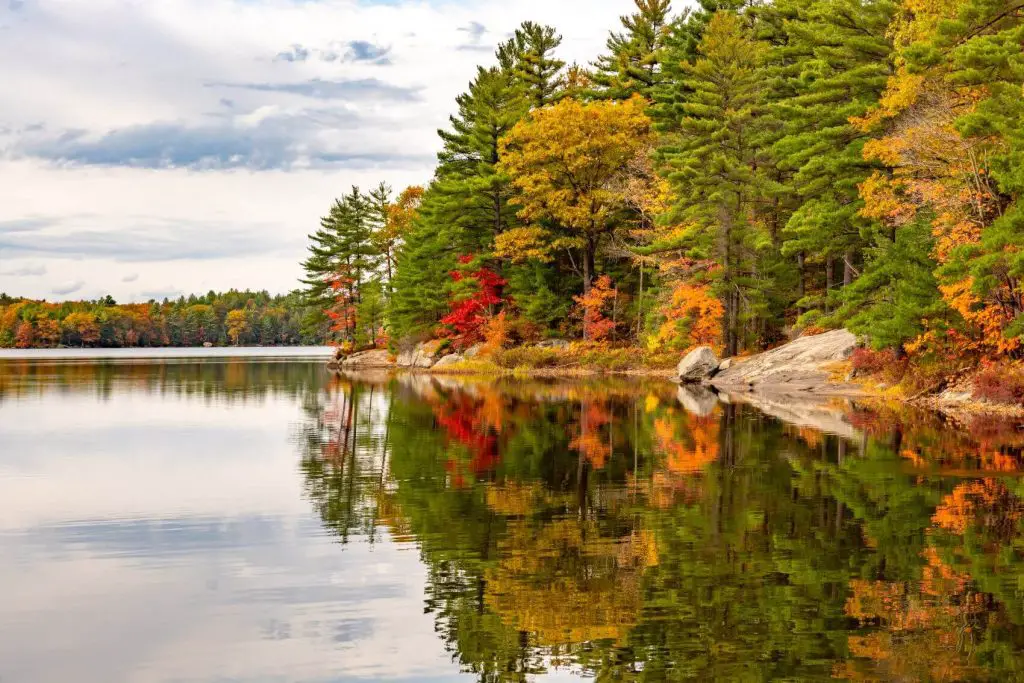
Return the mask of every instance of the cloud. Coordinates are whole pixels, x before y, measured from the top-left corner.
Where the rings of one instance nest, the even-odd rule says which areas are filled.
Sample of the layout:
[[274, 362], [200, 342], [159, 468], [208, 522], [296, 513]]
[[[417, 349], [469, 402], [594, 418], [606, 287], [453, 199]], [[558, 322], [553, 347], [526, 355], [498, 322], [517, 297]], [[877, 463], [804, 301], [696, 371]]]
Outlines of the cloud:
[[74, 282], [68, 283], [51, 289], [51, 293], [60, 296], [65, 296], [76, 292], [83, 288], [85, 284], [84, 281], [79, 280]]
[[420, 101], [422, 88], [400, 86], [387, 83], [375, 78], [327, 80], [314, 79], [292, 83], [242, 82], [206, 82], [205, 86], [211, 88], [228, 88], [270, 93], [283, 93], [324, 100], [343, 100], [352, 102], [379, 101], [406, 102]]
[[471, 21], [468, 25], [458, 28], [457, 31], [468, 34], [468, 42], [457, 45], [455, 49], [460, 51], [491, 52], [491, 46], [482, 44], [482, 38], [487, 32], [486, 26], [477, 21]]
[[28, 218], [5, 220], [0, 221], [0, 237], [11, 234], [19, 233], [32, 232], [51, 225], [54, 223], [54, 219], [50, 218], [32, 217]]
[[[160, 122], [115, 129], [94, 137], [79, 130], [66, 131], [57, 136], [29, 136], [14, 144], [10, 156], [35, 158], [66, 165], [160, 169], [183, 168], [199, 171], [234, 169], [262, 170], [316, 167], [343, 167], [352, 168], [385, 167], [406, 163], [422, 164], [430, 161], [428, 156], [369, 149], [364, 139], [338, 135], [340, 131], [358, 129], [364, 119], [353, 111], [328, 109], [282, 112], [274, 107], [242, 115], [217, 117], [217, 122], [190, 125], [176, 122]], [[0, 234], [12, 230], [0, 222]], [[359, 143], [364, 149], [352, 148]]]
[[247, 226], [210, 222], [187, 223], [154, 217], [139, 217], [131, 227], [119, 229], [67, 227], [88, 224], [95, 220], [87, 216], [51, 221], [49, 228], [28, 233], [0, 236], [0, 253], [24, 254], [45, 257], [104, 259], [129, 263], [167, 261], [200, 261], [297, 253], [301, 252], [303, 240], [300, 233], [283, 233], [277, 225]]
[[297, 44], [294, 44], [286, 51], [281, 52], [275, 56], [274, 61], [301, 62], [308, 60], [311, 54], [309, 49]]
[[11, 270], [0, 272], [0, 276], [19, 277], [37, 277], [47, 275], [47, 269], [45, 265], [29, 265]]
[[126, 283], [131, 283], [136, 281], [140, 278], [138, 273], [131, 273], [122, 277], [121, 282]]
[[168, 288], [156, 290], [148, 290], [141, 292], [141, 297], [145, 300], [161, 301], [165, 299], [174, 300], [179, 298], [184, 295], [183, 290], [168, 287]]
[[274, 57], [274, 61], [295, 63], [316, 60], [324, 62], [362, 63], [383, 66], [391, 65], [392, 61], [390, 57], [392, 47], [379, 45], [365, 40], [353, 40], [347, 42], [334, 44], [326, 49], [311, 48], [298, 44], [293, 44], [288, 50], [280, 52]]
[[471, 43], [479, 43], [482, 37], [487, 31], [486, 27], [482, 23], [475, 21], [471, 21], [468, 25], [458, 28], [457, 30], [468, 34]]
[[343, 57], [343, 61], [349, 62], [370, 63], [376, 65], [389, 65], [392, 63], [389, 56], [391, 49], [390, 45], [386, 47], [360, 40], [356, 40], [348, 43], [348, 50]]

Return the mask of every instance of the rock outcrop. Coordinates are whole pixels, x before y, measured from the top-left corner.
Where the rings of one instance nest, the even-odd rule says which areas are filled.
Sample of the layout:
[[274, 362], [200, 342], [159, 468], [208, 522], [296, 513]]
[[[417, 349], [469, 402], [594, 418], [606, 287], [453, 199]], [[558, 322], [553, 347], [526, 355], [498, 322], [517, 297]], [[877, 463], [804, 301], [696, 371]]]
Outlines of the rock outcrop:
[[433, 367], [444, 344], [442, 340], [433, 340], [426, 342], [420, 343], [411, 349], [401, 352], [398, 357], [397, 362], [398, 367], [426, 369]]
[[386, 349], [370, 350], [352, 354], [340, 360], [340, 366], [344, 369], [349, 370], [385, 368], [394, 367], [395, 363], [391, 358], [390, 353]]
[[837, 330], [822, 334], [802, 337], [777, 348], [743, 360], [736, 359], [729, 367], [713, 377], [710, 384], [724, 391], [756, 391], [778, 393], [794, 393], [811, 392], [825, 394], [840, 394], [855, 391], [855, 386], [831, 383], [829, 366], [849, 358], [856, 346], [856, 337], [847, 330]]
[[543, 348], [556, 350], [560, 350], [560, 351], [569, 349], [571, 343], [566, 340], [560, 339], [552, 339], [543, 341], [536, 344], [536, 348]]
[[463, 361], [464, 359], [462, 355], [456, 354], [448, 354], [443, 357], [432, 366], [432, 369], [442, 369], [454, 365]]
[[675, 379], [682, 384], [699, 383], [709, 378], [718, 370], [720, 362], [711, 348], [706, 346], [701, 346], [688, 353], [679, 363], [676, 370]]

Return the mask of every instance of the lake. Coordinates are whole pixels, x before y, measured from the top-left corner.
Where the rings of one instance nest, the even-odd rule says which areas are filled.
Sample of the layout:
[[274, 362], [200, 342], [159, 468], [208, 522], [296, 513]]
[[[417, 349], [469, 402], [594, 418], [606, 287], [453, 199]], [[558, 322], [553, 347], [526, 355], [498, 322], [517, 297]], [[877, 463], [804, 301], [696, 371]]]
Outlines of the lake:
[[934, 416], [881, 405], [873, 409], [840, 403], [809, 418], [787, 401], [758, 409], [646, 378], [585, 381], [460, 380], [419, 375], [334, 377], [320, 358], [235, 356], [216, 349], [200, 358], [9, 357], [0, 360], [0, 675], [2, 683], [370, 681], [749, 680], [1020, 680], [1024, 673], [1024, 440], [1016, 426], [986, 419], [955, 429]]

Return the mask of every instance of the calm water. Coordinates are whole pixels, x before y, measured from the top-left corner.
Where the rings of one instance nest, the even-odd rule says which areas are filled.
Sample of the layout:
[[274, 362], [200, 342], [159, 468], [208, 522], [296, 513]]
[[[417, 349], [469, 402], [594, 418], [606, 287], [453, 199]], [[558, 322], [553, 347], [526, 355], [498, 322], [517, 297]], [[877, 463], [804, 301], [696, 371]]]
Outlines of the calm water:
[[980, 421], [959, 432], [928, 416], [842, 406], [808, 416], [787, 403], [766, 408], [796, 423], [647, 380], [570, 383], [454, 381], [417, 376], [340, 379], [327, 375], [321, 360], [235, 359], [59, 362], [45, 359], [0, 360], [0, 682], [56, 682], [395, 681], [648, 680], [1021, 680], [1024, 676], [1024, 505], [1020, 432], [1011, 425]]

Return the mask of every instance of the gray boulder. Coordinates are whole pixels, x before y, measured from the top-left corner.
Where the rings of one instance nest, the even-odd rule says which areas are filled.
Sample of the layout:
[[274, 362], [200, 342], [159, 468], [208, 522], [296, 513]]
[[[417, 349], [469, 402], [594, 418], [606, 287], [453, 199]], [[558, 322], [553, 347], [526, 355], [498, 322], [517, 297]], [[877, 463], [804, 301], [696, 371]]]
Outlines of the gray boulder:
[[463, 356], [456, 354], [448, 354], [436, 362], [433, 366], [435, 370], [444, 368], [461, 362], [464, 360]]
[[392, 367], [396, 364], [391, 360], [389, 352], [385, 349], [371, 350], [352, 354], [344, 358], [340, 364], [342, 368], [349, 369], [382, 368]]
[[699, 383], [711, 377], [718, 370], [720, 362], [712, 349], [706, 346], [701, 346], [688, 353], [679, 363], [676, 370], [676, 379], [681, 383]]
[[464, 352], [464, 358], [471, 359], [476, 358], [482, 354], [485, 345], [479, 343], [472, 346]]
[[440, 340], [434, 340], [426, 342], [420, 343], [411, 349], [407, 349], [399, 354], [397, 362], [398, 366], [404, 368], [412, 368], [427, 369], [433, 367], [440, 351], [444, 343]]
[[569, 341], [561, 339], [552, 339], [543, 341], [536, 344], [536, 348], [542, 348], [558, 350], [566, 350], [571, 346]]
[[849, 386], [835, 385], [830, 382], [831, 367], [849, 358], [856, 346], [856, 336], [845, 330], [837, 330], [821, 334], [802, 337], [769, 351], [753, 356], [741, 363], [735, 363], [715, 376], [711, 383], [722, 389], [758, 389], [766, 391], [793, 393], [797, 392], [840, 393], [850, 390]]

